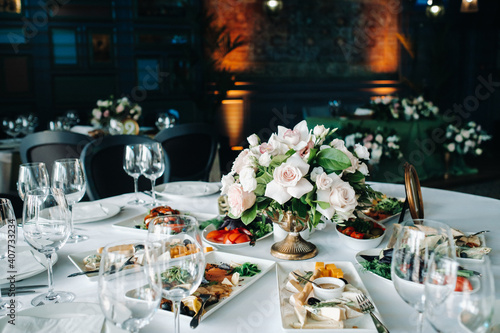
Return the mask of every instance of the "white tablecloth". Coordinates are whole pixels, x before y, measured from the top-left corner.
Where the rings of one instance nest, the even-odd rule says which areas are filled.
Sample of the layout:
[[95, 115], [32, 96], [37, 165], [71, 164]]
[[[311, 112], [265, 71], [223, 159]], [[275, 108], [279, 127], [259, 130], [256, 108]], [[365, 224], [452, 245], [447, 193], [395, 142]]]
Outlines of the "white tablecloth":
[[[486, 236], [486, 243], [493, 248], [490, 256], [495, 277], [496, 299], [500, 299], [500, 200], [435, 189], [423, 188], [422, 192], [425, 206], [425, 217], [443, 222], [466, 231], [492, 230]], [[245, 333], [260, 332], [282, 332], [276, 281], [276, 274], [273, 270], [201, 323], [197, 330], [204, 333], [227, 332]], [[141, 207], [127, 206], [124, 210], [115, 217], [103, 221], [76, 225], [78, 232], [89, 236], [89, 240], [75, 244], [67, 244], [58, 252], [59, 260], [54, 268], [56, 290], [65, 290], [74, 292], [76, 296], [75, 302], [91, 302], [98, 303], [97, 292], [97, 282], [93, 282], [84, 276], [67, 278], [68, 274], [77, 271], [76, 267], [68, 260], [68, 254], [93, 250], [115, 240], [142, 237], [138, 230], [122, 230], [111, 225], [137, 215], [146, 210]], [[360, 271], [361, 278], [375, 302], [388, 329], [393, 333], [415, 331], [416, 312], [400, 298], [391, 283]], [[355, 262], [356, 251], [343, 246], [335, 232], [333, 225], [329, 224], [324, 230], [315, 232], [309, 240], [319, 247], [319, 255], [311, 260], [328, 262], [345, 261]], [[169, 199], [166, 203], [177, 209], [217, 214], [217, 194], [208, 197], [176, 200]], [[274, 260], [269, 251], [273, 241], [272, 236], [258, 242], [254, 248], [244, 248], [231, 251], [238, 254]], [[151, 323], [141, 332], [160, 332], [173, 330], [172, 316], [159, 311]], [[404, 197], [404, 185], [396, 185], [375, 183], [374, 188], [394, 197]], [[133, 198], [133, 193], [103, 200], [103, 202], [115, 203], [121, 206]], [[19, 285], [47, 283], [47, 275], [43, 273], [23, 281]], [[26, 307], [35, 294], [19, 297]], [[191, 331], [188, 321], [181, 323], [181, 331], [186, 332]], [[388, 222], [389, 235], [396, 220]], [[381, 246], [388, 241], [387, 236]], [[141, 194], [145, 200], [150, 198]], [[433, 331], [428, 327], [427, 332]]]

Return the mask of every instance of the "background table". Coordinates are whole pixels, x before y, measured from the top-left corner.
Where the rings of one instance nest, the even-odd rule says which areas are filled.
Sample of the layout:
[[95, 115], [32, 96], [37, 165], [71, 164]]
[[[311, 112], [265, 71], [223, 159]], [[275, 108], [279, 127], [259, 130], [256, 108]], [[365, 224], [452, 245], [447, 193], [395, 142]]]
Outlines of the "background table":
[[[466, 231], [492, 230], [486, 236], [486, 243], [493, 248], [490, 256], [496, 284], [496, 298], [500, 299], [500, 231], [498, 225], [498, 219], [500, 212], [500, 200], [434, 189], [423, 188], [422, 192], [425, 205], [425, 218], [441, 221]], [[201, 323], [197, 330], [204, 333], [227, 332], [246, 333], [282, 332], [276, 278], [276, 274], [273, 269], [254, 284]], [[56, 290], [67, 290], [76, 293], [75, 302], [89, 302], [98, 303], [97, 292], [97, 282], [90, 281], [84, 276], [67, 278], [68, 274], [78, 271], [69, 260], [67, 255], [96, 249], [114, 240], [142, 237], [138, 230], [121, 230], [111, 225], [142, 213], [144, 208], [127, 206], [119, 215], [104, 221], [77, 225], [79, 233], [90, 235], [90, 240], [75, 244], [67, 244], [58, 252], [59, 260], [54, 267], [55, 282]], [[366, 287], [391, 333], [414, 332], [416, 316], [415, 311], [400, 298], [391, 283], [359, 270], [359, 265], [355, 265]], [[313, 233], [309, 240], [319, 247], [319, 255], [309, 261], [322, 261], [326, 262], [347, 261], [355, 262], [356, 251], [345, 247], [336, 234], [332, 224], [328, 224], [325, 230]], [[217, 214], [217, 194], [212, 196], [187, 200], [167, 200], [166, 203], [178, 209]], [[257, 243], [254, 248], [242, 248], [230, 252], [238, 254], [274, 260], [269, 251], [273, 241], [271, 236]], [[160, 310], [151, 323], [141, 332], [160, 332], [173, 330], [172, 316]], [[404, 197], [404, 185], [383, 184], [375, 183], [375, 188], [391, 196]], [[47, 283], [47, 275], [43, 273], [19, 283], [19, 285]], [[102, 200], [120, 205], [132, 198], [132, 194]], [[26, 307], [35, 294], [19, 297]], [[182, 332], [191, 332], [188, 321], [181, 321]], [[392, 220], [387, 224], [389, 236], [393, 226], [396, 221]], [[387, 235], [381, 246], [384, 246], [388, 239]], [[425, 332], [433, 331], [429, 327]]]

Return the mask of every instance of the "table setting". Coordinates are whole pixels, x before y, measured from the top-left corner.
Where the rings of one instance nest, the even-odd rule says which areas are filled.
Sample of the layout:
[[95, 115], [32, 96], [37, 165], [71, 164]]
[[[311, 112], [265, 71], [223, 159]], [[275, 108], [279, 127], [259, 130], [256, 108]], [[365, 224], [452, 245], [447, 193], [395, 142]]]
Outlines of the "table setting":
[[[22, 306], [0, 320], [0, 332], [71, 330], [77, 332], [156, 332], [174, 328], [176, 332], [185, 332], [197, 327], [205, 332], [291, 332], [299, 329], [308, 332], [334, 328], [337, 332], [419, 332], [421, 322], [422, 332], [447, 331], [442, 326], [444, 316], [419, 320], [418, 312], [425, 314], [425, 305], [446, 313], [447, 304], [467, 294], [467, 286], [461, 295], [451, 289], [458, 282], [457, 271], [481, 272], [481, 279], [469, 275], [470, 289], [483, 282], [490, 294], [479, 296], [479, 313], [468, 308], [455, 310], [464, 315], [459, 328], [464, 332], [498, 332], [500, 306], [500, 237], [495, 227], [500, 209], [500, 200], [430, 188], [420, 188], [416, 174], [412, 179], [412, 185], [418, 184], [417, 199], [408, 195], [408, 185], [362, 181], [361, 195], [377, 193], [405, 203], [398, 212], [382, 217], [378, 226], [382, 231], [353, 231], [364, 237], [376, 237], [378, 242], [365, 248], [350, 246], [343, 239], [352, 211], [344, 210], [345, 220], [325, 206], [313, 205], [322, 215], [306, 221], [313, 231], [302, 239], [299, 217], [289, 218], [285, 238], [277, 242], [274, 237], [255, 237], [256, 228], [245, 238], [257, 214], [250, 211], [272, 208], [270, 215], [294, 201], [319, 187], [318, 182], [304, 176], [301, 180], [313, 183], [299, 191], [267, 193], [274, 202], [259, 198], [264, 192], [257, 185], [274, 181], [261, 173], [256, 174], [256, 187], [245, 192], [257, 191], [254, 200], [235, 204], [232, 187], [248, 186], [244, 170], [240, 169], [220, 183], [182, 182], [154, 185], [161, 172], [157, 166], [152, 177], [152, 192], [133, 192], [90, 202], [80, 202], [81, 186], [66, 191], [64, 186], [37, 188], [34, 182], [27, 181], [24, 186], [25, 214], [17, 217], [16, 278], [13, 284], [1, 270], [0, 281], [4, 302], [14, 293]], [[451, 235], [451, 228], [471, 233], [490, 230], [479, 235], [490, 251], [480, 259], [457, 258]], [[392, 281], [366, 270], [360, 255], [377, 255], [387, 248], [393, 249]], [[418, 245], [413, 255], [408, 250], [408, 239], [422, 237], [417, 229], [428, 225], [421, 222], [425, 206], [425, 218], [438, 222], [427, 227], [445, 231], [430, 245]], [[323, 149], [324, 168], [342, 175], [328, 178], [338, 182], [343, 176], [356, 188], [356, 181], [345, 171], [350, 165], [335, 165], [327, 161], [341, 146], [319, 149], [323, 142], [319, 139], [317, 154]], [[414, 271], [421, 269], [420, 261], [425, 262], [425, 272], [433, 279], [415, 279], [414, 274], [405, 275], [407, 267], [396, 263], [400, 252], [409, 255], [416, 262]], [[330, 288], [342, 290], [334, 296], [322, 296], [322, 278], [339, 284]], [[231, 222], [221, 215], [220, 194], [228, 196]], [[301, 132], [300, 127], [279, 130], [282, 140]], [[225, 290], [220, 298], [202, 297], [212, 289]], [[71, 232], [88, 237], [71, 243], [67, 241]], [[262, 145], [259, 139], [251, 138], [249, 150]], [[416, 297], [411, 302], [402, 289], [409, 284], [408, 292]], [[233, 232], [219, 236], [221, 224]], [[32, 226], [45, 228], [41, 239]], [[305, 167], [298, 159], [291, 159], [297, 169]], [[318, 138], [325, 138], [328, 131], [315, 132]], [[404, 231], [412, 229], [418, 235], [409, 237]], [[316, 176], [328, 183], [323, 174], [317, 169]], [[259, 225], [274, 224], [264, 218]], [[292, 250], [287, 250], [282, 244], [293, 244]], [[299, 250], [297, 244], [313, 244]], [[473, 321], [484, 313], [483, 322]], [[422, 248], [426, 249], [424, 257], [419, 257]], [[43, 205], [51, 207], [49, 216]], [[55, 212], [66, 215], [58, 219]], [[456, 323], [456, 317], [445, 319]], [[137, 152], [138, 163], [143, 153]], [[137, 180], [132, 170], [130, 176]]]

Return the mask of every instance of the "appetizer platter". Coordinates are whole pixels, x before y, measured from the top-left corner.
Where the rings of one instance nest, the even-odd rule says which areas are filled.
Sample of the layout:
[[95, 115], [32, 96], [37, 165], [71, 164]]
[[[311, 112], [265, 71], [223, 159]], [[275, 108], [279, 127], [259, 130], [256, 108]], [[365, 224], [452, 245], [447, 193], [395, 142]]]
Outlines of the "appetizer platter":
[[388, 197], [385, 195], [378, 199], [374, 199], [371, 206], [361, 211], [363, 217], [382, 224], [385, 223], [395, 217], [400, 215], [403, 209], [405, 198], [400, 198]]
[[[370, 315], [362, 313], [356, 300], [356, 296], [363, 294], [370, 298], [363, 283], [354, 266], [351, 262], [340, 261], [332, 263], [310, 262], [277, 262], [277, 278], [282, 326], [286, 332], [292, 332], [300, 329], [301, 332], [312, 332], [321, 329], [335, 329], [335, 332], [377, 332]], [[305, 282], [302, 278], [317, 281], [320, 287], [326, 289], [334, 288], [335, 296], [329, 297], [321, 296], [310, 282]], [[320, 283], [324, 278], [329, 279], [326, 284]], [[338, 281], [342, 282], [332, 282], [332, 287], [329, 281]]]

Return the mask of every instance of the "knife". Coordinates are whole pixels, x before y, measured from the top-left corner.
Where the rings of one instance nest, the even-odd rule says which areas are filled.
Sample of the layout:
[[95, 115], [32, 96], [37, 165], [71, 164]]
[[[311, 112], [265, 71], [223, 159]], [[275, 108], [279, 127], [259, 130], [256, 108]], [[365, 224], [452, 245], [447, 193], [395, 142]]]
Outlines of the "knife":
[[90, 271], [85, 271], [73, 273], [67, 276], [68, 277], [73, 277], [77, 276], [90, 274], [95, 273], [99, 273], [99, 270], [92, 270]]
[[16, 290], [16, 293], [22, 290], [30, 289], [43, 288], [48, 288], [48, 285], [28, 285], [24, 286], [15, 286], [15, 288], [11, 288], [5, 287], [0, 289], [2, 294], [5, 293], [9, 293], [9, 291], [14, 290]]
[[24, 294], [36, 293], [38, 291], [32, 290], [24, 290], [26, 289], [20, 290], [12, 290], [8, 289], [4, 291], [4, 290], [1, 291], [3, 296], [7, 295], [11, 295], [10, 294], [12, 291], [15, 295]]

